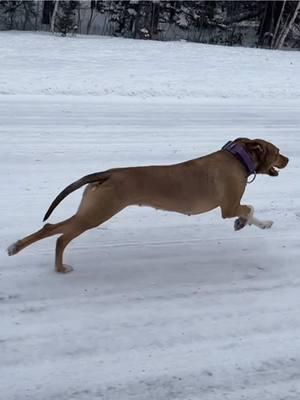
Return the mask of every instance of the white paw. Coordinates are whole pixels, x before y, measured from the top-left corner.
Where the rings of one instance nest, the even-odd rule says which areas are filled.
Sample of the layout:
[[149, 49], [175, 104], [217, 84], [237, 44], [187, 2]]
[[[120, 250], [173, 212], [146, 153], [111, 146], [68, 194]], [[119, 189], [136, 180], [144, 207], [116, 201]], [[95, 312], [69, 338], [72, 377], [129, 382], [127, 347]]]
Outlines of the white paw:
[[270, 229], [272, 227], [273, 223], [273, 221], [269, 220], [265, 221], [260, 221], [258, 226], [260, 227], [258, 228], [265, 229]]

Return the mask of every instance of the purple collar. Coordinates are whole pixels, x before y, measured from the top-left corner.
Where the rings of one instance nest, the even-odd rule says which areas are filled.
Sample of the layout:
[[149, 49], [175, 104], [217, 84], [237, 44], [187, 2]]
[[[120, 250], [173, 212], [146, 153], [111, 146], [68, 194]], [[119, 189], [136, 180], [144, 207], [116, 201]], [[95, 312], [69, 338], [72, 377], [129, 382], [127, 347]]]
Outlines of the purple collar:
[[256, 174], [255, 167], [252, 157], [247, 153], [241, 145], [235, 142], [232, 141], [228, 141], [222, 148], [222, 150], [226, 150], [229, 152], [242, 163], [247, 171], [248, 175], [249, 176], [253, 174], [255, 175]]

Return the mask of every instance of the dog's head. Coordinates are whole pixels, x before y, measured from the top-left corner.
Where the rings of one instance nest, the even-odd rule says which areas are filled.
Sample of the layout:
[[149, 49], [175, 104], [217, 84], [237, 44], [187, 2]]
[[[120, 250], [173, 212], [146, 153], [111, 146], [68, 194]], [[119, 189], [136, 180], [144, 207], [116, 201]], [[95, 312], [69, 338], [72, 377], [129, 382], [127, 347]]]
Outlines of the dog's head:
[[235, 141], [242, 145], [246, 151], [250, 154], [253, 159], [256, 168], [256, 172], [262, 174], [267, 174], [271, 176], [278, 176], [278, 170], [286, 167], [289, 161], [287, 157], [281, 154], [279, 149], [271, 143], [261, 139], [256, 139], [252, 140], [247, 138], [239, 138], [235, 140]]

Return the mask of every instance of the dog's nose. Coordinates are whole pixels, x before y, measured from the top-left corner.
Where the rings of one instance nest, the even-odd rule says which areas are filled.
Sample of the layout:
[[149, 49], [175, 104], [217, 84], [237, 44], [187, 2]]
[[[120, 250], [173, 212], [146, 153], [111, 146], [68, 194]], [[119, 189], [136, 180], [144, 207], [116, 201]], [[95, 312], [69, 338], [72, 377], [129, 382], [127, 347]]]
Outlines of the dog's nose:
[[283, 163], [283, 167], [287, 166], [288, 162], [289, 162], [289, 158], [282, 155], [281, 156]]

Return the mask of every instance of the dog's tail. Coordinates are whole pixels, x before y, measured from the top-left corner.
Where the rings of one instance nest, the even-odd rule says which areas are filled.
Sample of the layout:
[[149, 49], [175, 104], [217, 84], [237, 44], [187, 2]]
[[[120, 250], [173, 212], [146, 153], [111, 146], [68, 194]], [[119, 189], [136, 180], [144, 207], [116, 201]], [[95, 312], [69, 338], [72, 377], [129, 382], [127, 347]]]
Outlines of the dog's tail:
[[42, 221], [46, 221], [49, 217], [53, 211], [64, 198], [74, 191], [87, 184], [90, 183], [96, 182], [103, 183], [110, 177], [112, 170], [107, 171], [94, 173], [87, 175], [76, 181], [67, 186], [63, 191], [59, 193], [50, 206], [45, 215]]

